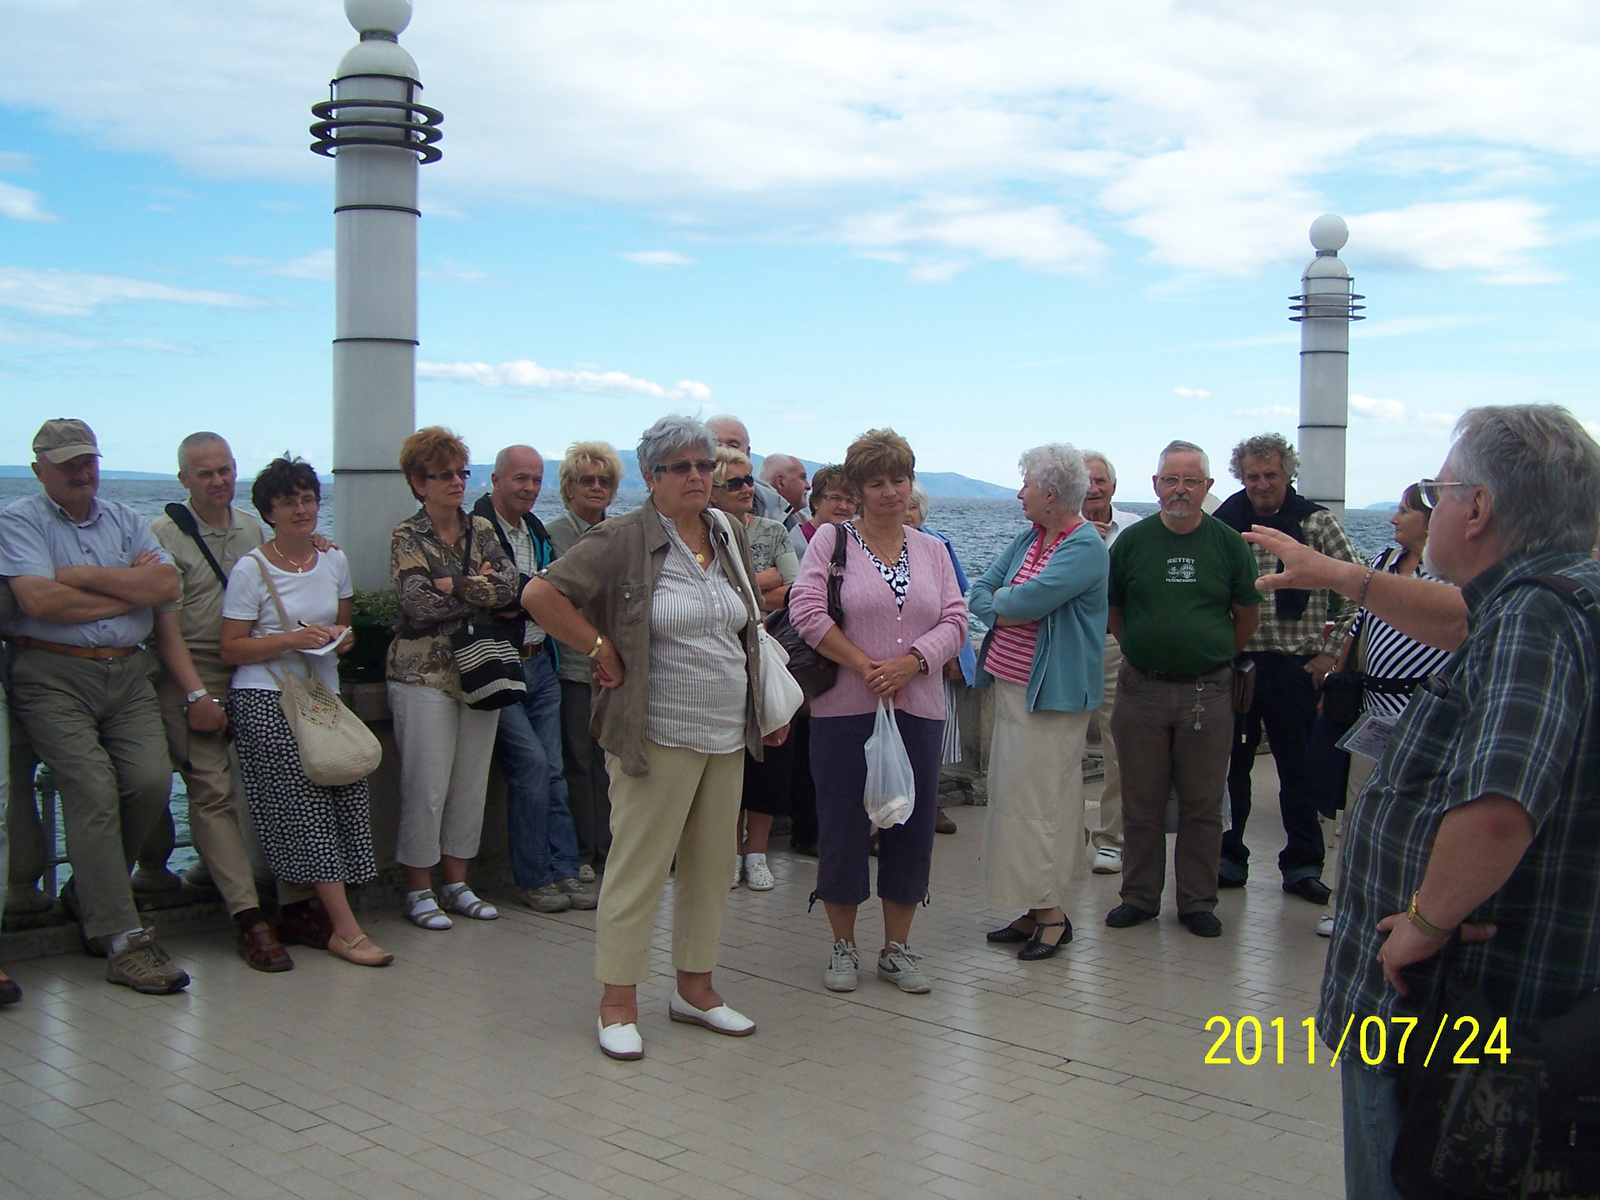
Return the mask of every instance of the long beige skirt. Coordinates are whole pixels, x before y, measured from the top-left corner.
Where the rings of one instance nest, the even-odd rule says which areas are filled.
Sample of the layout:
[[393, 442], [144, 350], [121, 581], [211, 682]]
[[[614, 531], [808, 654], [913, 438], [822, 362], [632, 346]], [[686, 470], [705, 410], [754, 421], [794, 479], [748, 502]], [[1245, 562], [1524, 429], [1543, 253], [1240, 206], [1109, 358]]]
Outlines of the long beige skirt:
[[1048, 908], [1064, 904], [1075, 881], [1086, 871], [1083, 819], [1082, 757], [1091, 713], [1027, 712], [1025, 687], [995, 679], [995, 720], [988, 774], [988, 807], [983, 848], [987, 899], [991, 907]]

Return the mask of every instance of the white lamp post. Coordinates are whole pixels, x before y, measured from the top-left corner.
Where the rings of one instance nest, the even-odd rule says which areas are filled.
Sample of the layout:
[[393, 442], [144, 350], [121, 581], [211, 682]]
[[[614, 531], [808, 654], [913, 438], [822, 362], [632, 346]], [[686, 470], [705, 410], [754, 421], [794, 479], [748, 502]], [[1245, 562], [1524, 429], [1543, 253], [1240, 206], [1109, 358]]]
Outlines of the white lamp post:
[[398, 445], [415, 427], [415, 348], [417, 344], [417, 191], [419, 162], [437, 161], [442, 113], [420, 104], [416, 62], [397, 42], [412, 16], [411, 0], [344, 0], [345, 14], [362, 39], [341, 59], [326, 102], [313, 105], [313, 152], [335, 158], [336, 330], [333, 344], [335, 536], [350, 561], [354, 585], [365, 590], [388, 587], [388, 538], [393, 525], [416, 507], [398, 467]]
[[1352, 277], [1337, 255], [1349, 238], [1348, 228], [1341, 216], [1327, 212], [1313, 222], [1308, 233], [1317, 255], [1303, 272], [1301, 294], [1291, 297], [1292, 320], [1301, 323], [1301, 362], [1298, 490], [1307, 498], [1328, 507], [1341, 522], [1344, 516], [1350, 322], [1366, 318], [1358, 314], [1365, 306], [1353, 302], [1365, 298], [1351, 292]]

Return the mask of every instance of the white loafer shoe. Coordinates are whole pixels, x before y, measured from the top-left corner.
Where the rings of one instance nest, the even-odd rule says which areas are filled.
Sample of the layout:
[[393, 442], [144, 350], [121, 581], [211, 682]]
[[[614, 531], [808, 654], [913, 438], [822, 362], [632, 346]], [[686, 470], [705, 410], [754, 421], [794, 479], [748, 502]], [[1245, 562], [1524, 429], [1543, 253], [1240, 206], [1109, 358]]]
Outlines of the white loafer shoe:
[[603, 1025], [603, 1018], [597, 1018], [597, 1029], [599, 1045], [603, 1053], [613, 1059], [626, 1061], [641, 1060], [644, 1056], [642, 1040], [636, 1024], [614, 1024], [609, 1026]]
[[699, 1025], [718, 1033], [730, 1036], [741, 1037], [752, 1035], [756, 1030], [756, 1023], [724, 1004], [708, 1010], [701, 1010], [691, 1005], [674, 992], [669, 1007], [669, 1016], [672, 1021]]

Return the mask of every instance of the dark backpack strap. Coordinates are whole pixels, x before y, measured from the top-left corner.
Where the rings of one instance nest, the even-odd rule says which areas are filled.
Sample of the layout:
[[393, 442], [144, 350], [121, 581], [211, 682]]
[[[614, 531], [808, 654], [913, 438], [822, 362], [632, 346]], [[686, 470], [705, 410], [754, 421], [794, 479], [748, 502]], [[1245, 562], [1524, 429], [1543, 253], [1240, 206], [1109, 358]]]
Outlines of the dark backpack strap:
[[204, 541], [195, 518], [186, 506], [176, 501], [166, 504], [164, 511], [179, 529], [193, 540], [221, 584], [226, 588], [228, 580], [220, 565]]

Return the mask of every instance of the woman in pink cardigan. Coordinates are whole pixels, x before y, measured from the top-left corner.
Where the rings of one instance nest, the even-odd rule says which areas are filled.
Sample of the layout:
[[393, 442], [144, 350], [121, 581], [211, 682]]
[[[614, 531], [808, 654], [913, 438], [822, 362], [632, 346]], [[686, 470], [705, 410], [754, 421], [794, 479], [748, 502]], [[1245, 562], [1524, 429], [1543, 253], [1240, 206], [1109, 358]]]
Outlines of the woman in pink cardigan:
[[[881, 831], [877, 889], [883, 905], [885, 936], [877, 967], [879, 977], [910, 993], [928, 993], [930, 986], [907, 942], [916, 907], [928, 894], [945, 705], [941, 671], [967, 638], [967, 611], [946, 548], [939, 539], [903, 525], [914, 475], [914, 455], [905, 440], [891, 430], [870, 430], [849, 447], [842, 471], [861, 497], [860, 518], [818, 528], [789, 597], [791, 620], [807, 642], [841, 666], [836, 686], [811, 702], [811, 768], [815, 783], [818, 824], [818, 883], [811, 900], [823, 900], [835, 942], [824, 982], [831, 991], [854, 991], [860, 959], [854, 939], [857, 907], [870, 897], [868, 854], [870, 827], [864, 806], [865, 743], [872, 734], [879, 700], [893, 700], [896, 720], [917, 780], [914, 811], [906, 823]], [[849, 538], [842, 588], [843, 626], [836, 625], [827, 613], [827, 579], [837, 537]]]

